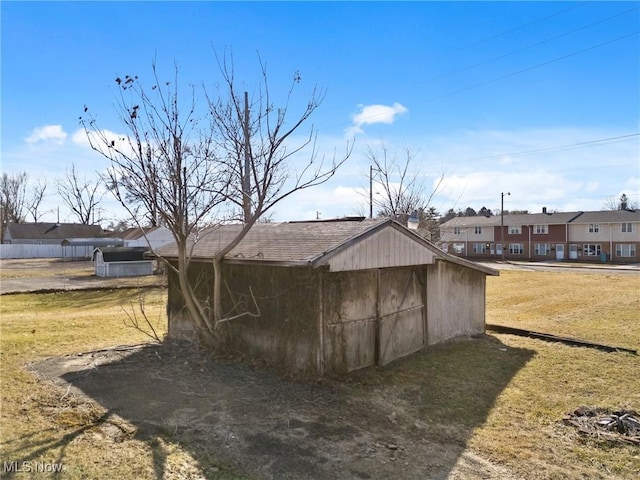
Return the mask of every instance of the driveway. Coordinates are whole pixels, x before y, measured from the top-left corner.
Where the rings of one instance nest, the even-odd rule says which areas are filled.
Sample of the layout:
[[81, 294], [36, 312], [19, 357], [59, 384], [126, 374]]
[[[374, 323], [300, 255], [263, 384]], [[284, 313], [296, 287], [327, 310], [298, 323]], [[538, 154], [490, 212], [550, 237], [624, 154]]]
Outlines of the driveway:
[[640, 264], [599, 264], [573, 263], [557, 261], [541, 262], [513, 261], [507, 261], [505, 262], [477, 262], [477, 263], [499, 270], [518, 270], [541, 271], [554, 271], [592, 273], [609, 273], [625, 275], [640, 275]]
[[128, 288], [154, 286], [159, 286], [165, 284], [165, 278], [161, 275], [138, 277], [114, 278], [103, 278], [95, 276], [93, 261], [70, 261], [58, 259], [2, 259], [0, 263], [0, 295], [14, 293], [20, 293], [44, 291], [111, 288]]

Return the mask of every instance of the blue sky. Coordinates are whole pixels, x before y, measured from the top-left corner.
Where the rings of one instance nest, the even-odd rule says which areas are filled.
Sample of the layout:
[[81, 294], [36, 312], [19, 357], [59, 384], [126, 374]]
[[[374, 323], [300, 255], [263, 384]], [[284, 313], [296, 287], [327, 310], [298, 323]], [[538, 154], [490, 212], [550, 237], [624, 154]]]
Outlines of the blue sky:
[[[31, 183], [45, 177], [49, 185], [45, 208], [54, 212], [59, 204], [62, 220], [72, 220], [55, 193], [55, 181], [73, 164], [89, 177], [106, 168], [105, 160], [88, 149], [77, 120], [87, 104], [105, 130], [123, 132], [114, 113], [115, 77], [130, 74], [149, 79], [153, 58], [167, 78], [178, 64], [181, 82], [212, 87], [219, 77], [213, 52], [232, 49], [238, 86], [251, 92], [257, 91], [259, 79], [258, 53], [267, 66], [271, 86], [276, 98], [288, 86], [295, 71], [303, 76], [299, 89], [303, 100], [316, 84], [326, 90], [326, 98], [312, 118], [322, 152], [343, 151], [348, 140], [356, 139], [352, 156], [330, 183], [299, 194], [276, 208], [276, 220], [326, 218], [368, 212], [369, 161], [365, 151], [383, 142], [392, 153], [409, 149], [428, 196], [438, 178], [445, 177], [431, 203], [441, 212], [468, 207], [499, 209], [501, 192], [511, 191], [504, 209], [600, 210], [605, 202], [625, 192], [633, 202], [640, 202], [640, 3], [634, 2], [55, 2], [1, 2], [2, 172], [28, 171]], [[124, 215], [107, 195], [102, 206], [106, 219]]]

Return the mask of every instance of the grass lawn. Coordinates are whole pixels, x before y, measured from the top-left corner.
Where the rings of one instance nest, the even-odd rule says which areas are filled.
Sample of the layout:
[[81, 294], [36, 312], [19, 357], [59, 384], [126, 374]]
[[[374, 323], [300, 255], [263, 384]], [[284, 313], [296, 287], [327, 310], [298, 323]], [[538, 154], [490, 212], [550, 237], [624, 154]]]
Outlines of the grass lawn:
[[[615, 409], [626, 407], [640, 412], [640, 357], [624, 353], [608, 353], [508, 335], [494, 335], [510, 347], [531, 350], [535, 354], [498, 398], [486, 421], [476, 432], [469, 443], [472, 448], [491, 459], [506, 463], [528, 478], [605, 478], [609, 475], [615, 478], [640, 478], [640, 447], [613, 446], [603, 442], [580, 438], [572, 428], [557, 424], [563, 415], [582, 405]], [[502, 271], [500, 277], [489, 277], [487, 293], [487, 322], [575, 337], [599, 343], [640, 350], [640, 277], [594, 273], [575, 273]]]
[[[581, 437], [572, 427], [562, 424], [562, 416], [580, 406], [640, 409], [640, 357], [625, 353], [609, 353], [508, 335], [492, 334], [490, 339], [445, 343], [382, 368], [356, 374], [346, 386], [355, 395], [369, 396], [372, 392], [400, 391], [407, 400], [407, 410], [425, 429], [425, 436], [466, 444], [472, 451], [526, 479], [640, 478], [640, 448]], [[105, 412], [99, 405], [60, 393], [60, 388], [38, 381], [25, 366], [42, 358], [146, 341], [144, 334], [125, 326], [123, 307], [139, 300], [136, 290], [95, 291], [0, 296], [0, 385], [1, 401], [0, 462], [28, 458], [41, 462], [63, 462], [74, 467], [63, 478], [155, 478], [153, 448], [148, 442], [125, 435], [120, 442], [107, 441], [93, 425]], [[487, 322], [576, 337], [596, 342], [636, 349], [640, 348], [640, 304], [639, 277], [604, 274], [504, 271], [500, 277], [488, 277]], [[200, 478], [187, 449], [166, 439], [158, 439], [167, 455], [165, 478]], [[165, 290], [159, 289], [145, 289], [145, 305], [151, 318], [158, 319], [160, 334], [164, 333]], [[220, 478], [237, 478], [233, 471], [219, 464]], [[23, 473], [13, 478], [54, 478]]]
[[[149, 446], [137, 440], [116, 443], [100, 441], [98, 428], [91, 428], [105, 411], [98, 406], [68, 395], [61, 395], [58, 388], [38, 381], [24, 366], [29, 363], [50, 356], [77, 353], [119, 345], [146, 342], [151, 339], [137, 330], [126, 326], [124, 309], [137, 302], [142, 292], [150, 318], [157, 322], [160, 335], [166, 331], [166, 322], [162, 320], [166, 299], [166, 290], [156, 288], [142, 291], [131, 289], [7, 295], [0, 297], [1, 330], [0, 345], [0, 386], [1, 401], [0, 462], [28, 459], [49, 464], [68, 463], [68, 458], [73, 458], [74, 474], [65, 474], [63, 478], [152, 478], [153, 464]], [[24, 472], [14, 478], [54, 478], [45, 474], [35, 475]], [[86, 429], [85, 435], [77, 436], [79, 429]]]

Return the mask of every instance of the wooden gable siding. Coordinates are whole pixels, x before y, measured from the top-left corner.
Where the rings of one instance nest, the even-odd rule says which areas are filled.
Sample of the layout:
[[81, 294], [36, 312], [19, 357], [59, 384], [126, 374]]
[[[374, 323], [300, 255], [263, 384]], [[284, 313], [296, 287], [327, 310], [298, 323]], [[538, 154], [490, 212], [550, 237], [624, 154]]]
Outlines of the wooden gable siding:
[[367, 237], [361, 239], [346, 248], [340, 249], [333, 255], [328, 255], [323, 264], [328, 265], [332, 272], [341, 271], [360, 270], [428, 264], [433, 264], [437, 254], [422, 245], [401, 231], [391, 228], [384, 228]]

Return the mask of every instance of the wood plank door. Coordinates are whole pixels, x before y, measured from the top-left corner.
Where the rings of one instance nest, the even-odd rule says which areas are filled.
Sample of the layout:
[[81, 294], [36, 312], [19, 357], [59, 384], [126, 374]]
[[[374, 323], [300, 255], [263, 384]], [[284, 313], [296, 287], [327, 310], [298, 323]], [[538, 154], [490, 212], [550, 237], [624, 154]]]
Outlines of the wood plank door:
[[414, 269], [410, 268], [396, 268], [392, 269], [380, 269], [378, 279], [378, 331], [376, 336], [379, 343], [377, 347], [377, 364], [385, 365], [394, 360], [422, 349], [425, 341], [424, 330], [424, 305], [423, 294], [424, 290]]

